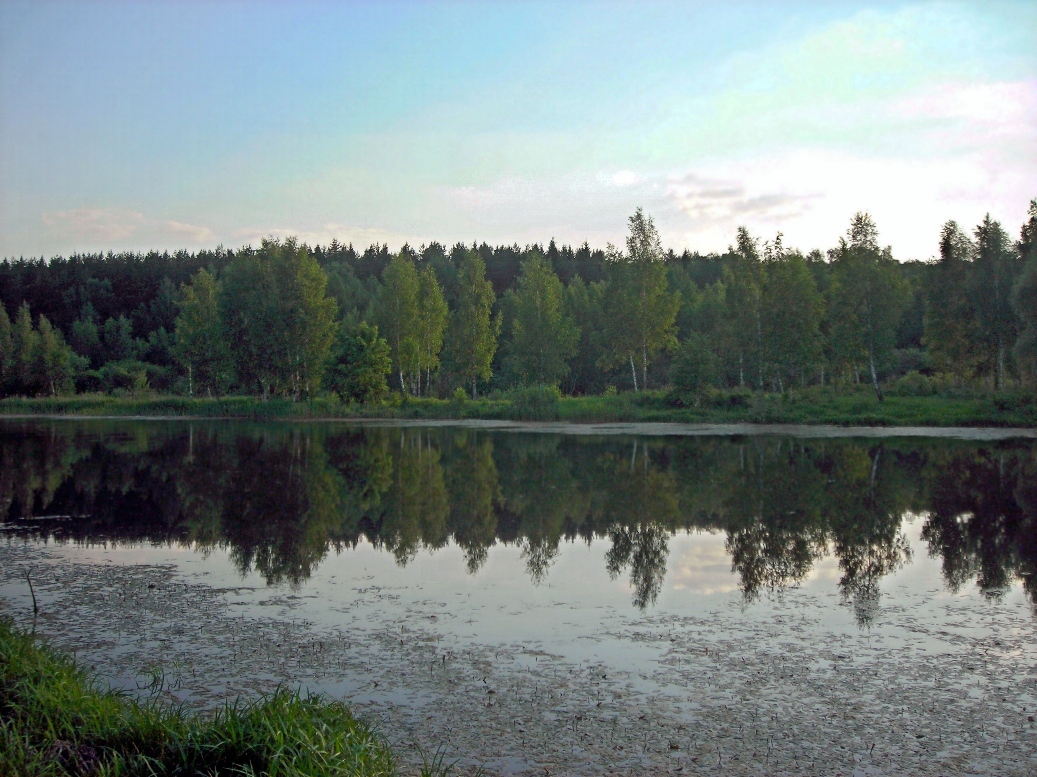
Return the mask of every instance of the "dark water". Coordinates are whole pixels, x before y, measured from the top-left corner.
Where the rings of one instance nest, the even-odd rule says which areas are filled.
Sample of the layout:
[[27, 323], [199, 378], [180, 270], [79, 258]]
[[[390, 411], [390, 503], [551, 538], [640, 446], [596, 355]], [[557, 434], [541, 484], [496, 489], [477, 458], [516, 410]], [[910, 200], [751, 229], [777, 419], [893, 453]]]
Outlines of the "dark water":
[[607, 541], [601, 564], [611, 577], [630, 579], [632, 607], [651, 609], [666, 578], [670, 539], [679, 531], [719, 532], [744, 599], [801, 583], [823, 558], [838, 560], [838, 591], [853, 602], [864, 625], [872, 618], [882, 579], [913, 560], [902, 525], [906, 516], [919, 516], [926, 553], [940, 560], [943, 587], [952, 592], [972, 585], [994, 600], [1019, 582], [1033, 603], [1037, 594], [1037, 441], [1024, 439], [978, 442], [931, 439], [801, 439], [770, 436], [673, 438], [587, 437], [442, 428], [371, 428], [330, 425], [273, 426], [159, 422], [52, 422], [0, 425], [0, 509], [8, 535], [82, 543], [175, 543], [194, 548], [226, 550], [242, 574], [257, 572], [269, 584], [305, 582], [329, 554], [367, 542], [405, 567], [419, 555], [453, 544], [462, 550], [466, 572], [477, 574], [495, 544], [518, 546], [530, 586], [544, 583], [564, 543]]
[[[175, 701], [212, 707], [237, 694], [290, 686], [330, 693], [377, 723], [408, 759], [410, 741], [460, 759], [458, 774], [644, 774], [709, 771], [731, 774], [1034, 774], [1037, 752], [1037, 438], [978, 432], [939, 437], [850, 435], [807, 429], [783, 434], [681, 436], [520, 432], [458, 427], [40, 420], [0, 424], [0, 613], [76, 652], [112, 684], [146, 694], [160, 676], [160, 692]], [[33, 620], [25, 573], [34, 578], [42, 612]]]

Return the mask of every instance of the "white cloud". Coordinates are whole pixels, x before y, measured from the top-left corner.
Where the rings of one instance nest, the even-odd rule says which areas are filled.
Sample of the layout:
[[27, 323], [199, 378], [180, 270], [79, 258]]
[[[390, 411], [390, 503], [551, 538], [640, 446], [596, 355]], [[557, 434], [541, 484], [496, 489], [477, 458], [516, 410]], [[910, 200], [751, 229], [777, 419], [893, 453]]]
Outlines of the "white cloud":
[[182, 238], [193, 246], [206, 246], [215, 244], [216, 236], [212, 229], [208, 227], [189, 224], [171, 220], [162, 221], [160, 227], [172, 236]]
[[250, 228], [234, 230], [231, 234], [231, 244], [259, 246], [264, 238], [283, 239], [293, 237], [301, 243], [311, 246], [322, 245], [326, 246], [335, 240], [344, 245], [352, 244], [356, 250], [361, 251], [373, 244], [388, 244], [391, 250], [397, 250], [406, 243], [416, 247], [425, 241], [421, 237], [379, 228], [335, 223], [328, 223], [314, 227], [284, 227]]
[[681, 553], [673, 565], [668, 577], [669, 584], [676, 590], [687, 590], [694, 593], [705, 595], [730, 592], [738, 589], [738, 580], [731, 568], [731, 558], [726, 549], [724, 536], [720, 534], [711, 534], [699, 533], [688, 537], [685, 541], [691, 543]]
[[124, 242], [135, 235], [146, 220], [142, 213], [116, 208], [92, 207], [81, 207], [69, 210], [45, 212], [41, 216], [41, 221], [57, 238], [81, 242], [91, 246], [101, 244], [111, 245]]

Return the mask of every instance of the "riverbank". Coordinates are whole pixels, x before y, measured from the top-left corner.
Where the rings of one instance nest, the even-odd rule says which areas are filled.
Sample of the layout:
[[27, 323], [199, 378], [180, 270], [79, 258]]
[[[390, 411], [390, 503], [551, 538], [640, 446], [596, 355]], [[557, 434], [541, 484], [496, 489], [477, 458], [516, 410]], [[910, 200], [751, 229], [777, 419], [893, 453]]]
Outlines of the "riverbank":
[[[46, 775], [142, 774], [155, 775], [233, 773], [295, 777], [342, 774], [370, 777], [396, 774], [394, 756], [382, 738], [369, 726], [353, 717], [344, 705], [321, 696], [307, 697], [281, 689], [248, 702], [231, 702], [212, 716], [202, 716], [174, 703], [139, 699], [107, 689], [67, 654], [51, 649], [31, 635], [0, 619], [0, 773], [25, 776]], [[144, 690], [161, 691], [161, 674]]]
[[0, 400], [0, 415], [64, 415], [77, 416], [231, 418], [255, 420], [379, 419], [540, 421], [582, 423], [778, 424], [880, 427], [988, 427], [1037, 428], [1037, 398], [1032, 393], [970, 394], [966, 392], [944, 396], [888, 396], [882, 403], [868, 390], [838, 392], [830, 388], [812, 388], [790, 396], [736, 391], [713, 392], [696, 406], [685, 404], [664, 391], [576, 397], [560, 396], [550, 391], [520, 390], [473, 400], [448, 400], [394, 397], [394, 401], [368, 405], [346, 404], [329, 397], [297, 402], [280, 399], [266, 401], [253, 397], [228, 397], [217, 400], [166, 395], [122, 396], [94, 394], [52, 398], [11, 398]]

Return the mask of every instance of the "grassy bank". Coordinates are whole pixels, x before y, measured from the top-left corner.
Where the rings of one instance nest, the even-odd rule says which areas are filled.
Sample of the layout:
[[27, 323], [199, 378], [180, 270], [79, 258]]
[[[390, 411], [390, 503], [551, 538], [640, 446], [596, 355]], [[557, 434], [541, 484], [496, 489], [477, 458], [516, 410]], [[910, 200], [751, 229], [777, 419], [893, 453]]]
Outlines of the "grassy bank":
[[830, 388], [810, 388], [789, 396], [733, 390], [712, 392], [695, 403], [661, 391], [564, 398], [551, 391], [534, 389], [510, 391], [473, 401], [403, 398], [375, 405], [344, 404], [330, 397], [305, 402], [239, 397], [216, 400], [170, 396], [117, 397], [102, 395], [31, 399], [11, 398], [0, 401], [0, 414], [233, 418], [264, 420], [376, 418], [426, 419], [472, 419], [587, 422], [778, 423], [883, 426], [962, 426], [1037, 427], [1037, 398], [1031, 393], [978, 394], [964, 391], [930, 396], [890, 395], [881, 403], [870, 390], [837, 391]]
[[105, 775], [198, 775], [223, 774], [296, 776], [353, 775], [360, 777], [396, 774], [394, 758], [386, 744], [370, 727], [354, 718], [342, 704], [319, 697], [306, 698], [285, 691], [248, 703], [231, 704], [213, 716], [204, 718], [169, 704], [141, 701], [102, 688], [94, 678], [67, 656], [41, 645], [37, 640], [0, 620], [0, 774], [30, 777]]

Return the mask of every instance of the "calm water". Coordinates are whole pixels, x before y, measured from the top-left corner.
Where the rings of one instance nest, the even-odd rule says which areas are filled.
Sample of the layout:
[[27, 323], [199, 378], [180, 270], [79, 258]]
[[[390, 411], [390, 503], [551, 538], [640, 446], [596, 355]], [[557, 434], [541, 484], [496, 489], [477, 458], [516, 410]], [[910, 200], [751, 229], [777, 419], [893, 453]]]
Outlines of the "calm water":
[[510, 773], [723, 768], [731, 773], [902, 773], [1030, 773], [1036, 762], [1037, 440], [1025, 437], [981, 440], [911, 437], [578, 435], [440, 427], [154, 422], [0, 422], [0, 502], [3, 611], [25, 622], [30, 607], [23, 572], [32, 570], [44, 605], [38, 629], [84, 655], [115, 685], [144, 688], [157, 663], [171, 680], [159, 692], [200, 704], [284, 681], [344, 698], [398, 739], [445, 745], [465, 764]]

